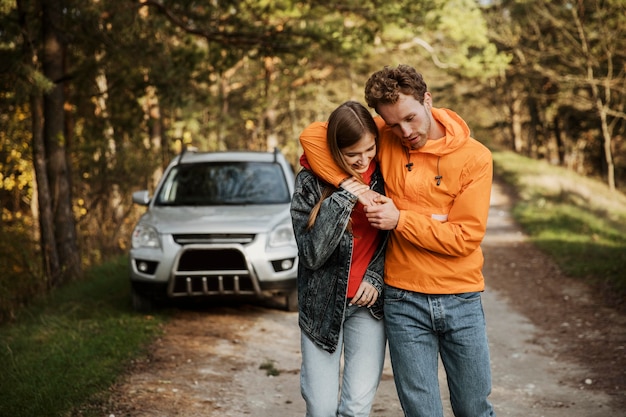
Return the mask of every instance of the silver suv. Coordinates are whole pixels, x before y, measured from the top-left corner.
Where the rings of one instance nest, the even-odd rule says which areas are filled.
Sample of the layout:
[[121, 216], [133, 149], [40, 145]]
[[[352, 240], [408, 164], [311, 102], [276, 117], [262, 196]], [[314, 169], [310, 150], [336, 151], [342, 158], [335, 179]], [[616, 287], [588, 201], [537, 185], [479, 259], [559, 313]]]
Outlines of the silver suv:
[[294, 312], [297, 308], [296, 278], [298, 258], [289, 209], [294, 183], [294, 171], [277, 149], [275, 152], [246, 152], [242, 151], [202, 153], [188, 151], [174, 158], [165, 171], [151, 199], [148, 190], [133, 192], [133, 202], [148, 207], [133, 231], [130, 255], [130, 277], [132, 288], [133, 307], [138, 311], [150, 311], [162, 301], [186, 297], [253, 296], [257, 297], [284, 296], [287, 310]]

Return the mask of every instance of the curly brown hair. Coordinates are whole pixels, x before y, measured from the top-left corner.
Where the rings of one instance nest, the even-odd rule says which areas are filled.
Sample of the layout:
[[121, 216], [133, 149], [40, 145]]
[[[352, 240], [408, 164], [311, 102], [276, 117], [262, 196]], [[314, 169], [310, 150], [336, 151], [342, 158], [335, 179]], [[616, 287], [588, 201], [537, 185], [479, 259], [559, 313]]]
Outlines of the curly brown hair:
[[387, 66], [371, 75], [366, 84], [365, 89], [365, 99], [369, 107], [373, 108], [377, 111], [379, 105], [390, 104], [394, 104], [398, 99], [400, 93], [412, 96], [422, 104], [424, 101], [424, 96], [427, 91], [427, 86], [421, 74], [417, 72], [414, 68], [408, 65], [400, 64], [395, 68]]

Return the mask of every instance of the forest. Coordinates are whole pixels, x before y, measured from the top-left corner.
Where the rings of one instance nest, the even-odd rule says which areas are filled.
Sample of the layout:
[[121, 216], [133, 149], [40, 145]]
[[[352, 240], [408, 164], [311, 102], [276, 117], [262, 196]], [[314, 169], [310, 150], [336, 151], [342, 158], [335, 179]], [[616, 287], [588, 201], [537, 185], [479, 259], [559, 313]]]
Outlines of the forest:
[[615, 194], [626, 190], [626, 0], [347, 0], [339, 3], [307, 0], [0, 0], [0, 267], [4, 277], [0, 282], [0, 300], [14, 300], [0, 312], [0, 320], [12, 314], [13, 309], [36, 295], [81, 278], [85, 268], [127, 252], [131, 230], [140, 213], [130, 200], [132, 191], [154, 187], [165, 165], [185, 147], [193, 146], [202, 151], [280, 149], [298, 170], [299, 132], [312, 121], [325, 120], [334, 107], [350, 98], [363, 102], [363, 88], [368, 75], [386, 65], [410, 64], [424, 74], [436, 106], [451, 108], [468, 121], [474, 137], [493, 148], [502, 148], [604, 181]]

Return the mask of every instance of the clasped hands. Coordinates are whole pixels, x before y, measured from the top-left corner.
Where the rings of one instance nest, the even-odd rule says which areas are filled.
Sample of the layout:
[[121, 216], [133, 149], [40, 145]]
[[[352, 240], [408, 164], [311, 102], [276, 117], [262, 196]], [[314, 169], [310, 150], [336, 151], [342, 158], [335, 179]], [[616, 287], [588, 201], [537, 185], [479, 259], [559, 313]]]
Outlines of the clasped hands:
[[400, 213], [391, 199], [372, 190], [365, 184], [352, 177], [341, 182], [340, 187], [358, 197], [358, 201], [364, 206], [364, 211], [371, 225], [377, 229], [386, 230], [392, 230], [397, 226]]

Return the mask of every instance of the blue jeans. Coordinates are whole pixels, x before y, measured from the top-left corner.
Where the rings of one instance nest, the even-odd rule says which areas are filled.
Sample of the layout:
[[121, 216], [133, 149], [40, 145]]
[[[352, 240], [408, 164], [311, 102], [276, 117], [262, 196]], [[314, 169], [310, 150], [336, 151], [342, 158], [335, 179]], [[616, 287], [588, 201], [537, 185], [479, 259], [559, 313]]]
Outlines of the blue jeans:
[[[301, 391], [306, 404], [306, 417], [364, 416], [369, 415], [382, 372], [384, 363], [386, 343], [385, 331], [383, 321], [375, 319], [365, 307], [347, 306], [337, 348], [334, 353], [330, 353], [314, 344], [306, 335], [301, 335], [302, 364], [301, 369]], [[341, 361], [342, 351], [344, 358], [343, 378], [340, 385]]]
[[452, 409], [456, 417], [477, 417], [496, 416], [487, 398], [491, 391], [491, 377], [489, 351], [480, 293], [470, 293], [447, 295], [433, 295], [417, 293], [385, 286], [385, 322], [395, 383], [399, 398], [406, 417], [442, 417], [443, 413], [438, 378], [438, 354], [446, 371]]

